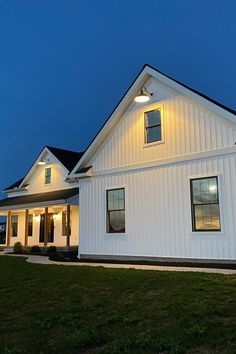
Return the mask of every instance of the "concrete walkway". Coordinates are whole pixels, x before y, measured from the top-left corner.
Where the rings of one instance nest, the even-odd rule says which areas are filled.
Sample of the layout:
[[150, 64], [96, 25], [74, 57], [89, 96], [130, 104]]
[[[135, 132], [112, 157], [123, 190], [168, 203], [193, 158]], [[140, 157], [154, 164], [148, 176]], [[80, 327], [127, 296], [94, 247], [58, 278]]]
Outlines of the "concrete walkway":
[[67, 262], [51, 261], [47, 256], [27, 255], [3, 254], [4, 255], [18, 257], [23, 257], [27, 258], [27, 262], [36, 264], [51, 265], [75, 266], [83, 266], [95, 267], [114, 268], [127, 269], [148, 270], [163, 271], [186, 272], [197, 272], [206, 273], [225, 274], [227, 275], [232, 274], [236, 274], [236, 269], [233, 270], [229, 269], [206, 268], [188, 267], [163, 266], [157, 265], [125, 264], [101, 263], [79, 262]]

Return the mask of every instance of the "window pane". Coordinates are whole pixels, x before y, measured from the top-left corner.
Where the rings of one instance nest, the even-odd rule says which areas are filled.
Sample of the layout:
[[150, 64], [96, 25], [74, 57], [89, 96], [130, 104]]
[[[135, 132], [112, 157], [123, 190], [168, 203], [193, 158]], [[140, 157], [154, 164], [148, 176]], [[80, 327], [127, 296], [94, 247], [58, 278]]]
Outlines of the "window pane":
[[148, 128], [147, 129], [147, 143], [153, 142], [156, 141], [160, 141], [161, 139], [161, 126], [154, 126], [156, 127]]
[[124, 233], [125, 231], [125, 212], [123, 211], [112, 211], [108, 213], [109, 225], [108, 225], [109, 227], [108, 232], [113, 233]]
[[202, 180], [193, 180], [192, 182], [193, 198], [193, 203], [196, 204], [200, 204], [202, 200], [201, 199], [201, 185], [200, 181]]
[[10, 234], [14, 237], [18, 236], [17, 235], [18, 225], [18, 217], [19, 216], [15, 215], [11, 217], [11, 228], [12, 234]]
[[28, 236], [32, 236], [33, 232], [33, 216], [34, 215], [30, 214], [28, 216]]
[[212, 178], [210, 179], [209, 180], [209, 199], [211, 203], [217, 203], [218, 201], [218, 191], [217, 180], [216, 178]]
[[51, 168], [46, 168], [45, 171], [45, 184], [47, 184], [51, 183]]
[[209, 204], [210, 205], [197, 205], [193, 208], [195, 208], [195, 229], [198, 230], [220, 230], [220, 214], [219, 207], [218, 203], [213, 205]]
[[121, 189], [116, 189], [107, 191], [107, 232], [110, 233], [116, 233], [125, 232], [125, 195], [124, 188], [119, 188]]
[[193, 217], [193, 223], [194, 221], [193, 229], [196, 231], [208, 231], [215, 230], [220, 231], [221, 227], [220, 222], [220, 210], [219, 205], [218, 190], [217, 177], [211, 177], [207, 178], [197, 179], [191, 181], [192, 187], [192, 210], [194, 214]]
[[152, 110], [154, 111], [147, 112], [145, 115], [145, 120], [146, 118], [145, 125], [147, 127], [148, 127], [156, 125], [161, 124], [161, 117], [160, 110]]

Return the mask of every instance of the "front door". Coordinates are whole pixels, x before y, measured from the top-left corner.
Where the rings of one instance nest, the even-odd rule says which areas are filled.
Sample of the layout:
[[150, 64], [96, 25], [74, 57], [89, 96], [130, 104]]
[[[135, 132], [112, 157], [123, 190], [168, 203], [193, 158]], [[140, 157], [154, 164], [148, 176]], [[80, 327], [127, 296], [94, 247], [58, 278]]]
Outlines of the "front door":
[[[51, 214], [48, 214], [48, 221], [47, 219], [48, 225], [48, 242], [54, 242], [54, 223], [53, 214], [49, 213]], [[44, 229], [45, 219], [45, 214], [41, 214], [40, 217], [40, 228], [39, 241], [40, 243], [44, 243], [45, 239]]]

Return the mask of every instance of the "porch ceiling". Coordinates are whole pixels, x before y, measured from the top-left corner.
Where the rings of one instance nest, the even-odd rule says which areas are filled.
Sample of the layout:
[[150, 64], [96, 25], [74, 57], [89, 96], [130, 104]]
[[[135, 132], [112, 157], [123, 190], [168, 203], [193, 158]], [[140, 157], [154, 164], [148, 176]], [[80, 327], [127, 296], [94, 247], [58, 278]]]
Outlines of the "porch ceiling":
[[60, 190], [44, 193], [40, 193], [20, 196], [7, 198], [0, 200], [0, 210], [8, 210], [24, 208], [30, 208], [40, 206], [47, 206], [57, 204], [66, 204], [70, 203], [70, 198], [75, 197], [79, 192], [79, 188], [74, 188], [70, 189]]

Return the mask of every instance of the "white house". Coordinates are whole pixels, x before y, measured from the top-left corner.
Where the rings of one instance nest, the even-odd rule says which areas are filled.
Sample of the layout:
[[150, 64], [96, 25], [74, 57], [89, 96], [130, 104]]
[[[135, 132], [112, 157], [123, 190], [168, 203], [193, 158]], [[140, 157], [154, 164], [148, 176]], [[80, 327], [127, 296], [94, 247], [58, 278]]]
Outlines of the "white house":
[[42, 151], [27, 174], [23, 178], [4, 190], [7, 197], [0, 201], [0, 215], [7, 216], [7, 225], [6, 246], [13, 246], [16, 242], [20, 242], [25, 246], [34, 246], [32, 245], [47, 246], [54, 245], [63, 247], [78, 246], [79, 218], [79, 211], [78, 188], [69, 184], [65, 181], [68, 174], [79, 160], [83, 153], [70, 151], [47, 146]]
[[[207, 260], [228, 261], [236, 260], [236, 220], [234, 216], [236, 208], [236, 112], [224, 106], [202, 94], [163, 74], [149, 65], [145, 65], [97, 135], [84, 153], [79, 155], [71, 170], [60, 167], [62, 172], [58, 175], [57, 190], [75, 190], [79, 187], [79, 201], [73, 203], [77, 222], [72, 239], [79, 244], [79, 254], [81, 258], [116, 259], [170, 260], [203, 261]], [[13, 197], [45, 191], [46, 166], [38, 166], [42, 156], [35, 163], [32, 170], [18, 186], [15, 191], [8, 191], [8, 198], [0, 206], [9, 213], [10, 209], [2, 205]], [[69, 203], [65, 200], [61, 205], [55, 201], [54, 211], [58, 208], [59, 215]], [[34, 212], [35, 216], [47, 213], [43, 210]], [[59, 230], [58, 244], [64, 244]], [[38, 241], [39, 233], [36, 228], [34, 242]], [[57, 157], [52, 154], [51, 159], [55, 158], [55, 166], [59, 166]], [[13, 210], [11, 216], [15, 215], [16, 209], [15, 204]], [[46, 224], [42, 220], [42, 227], [46, 230]], [[50, 148], [44, 151], [50, 155]], [[24, 212], [25, 220], [28, 212]]]

